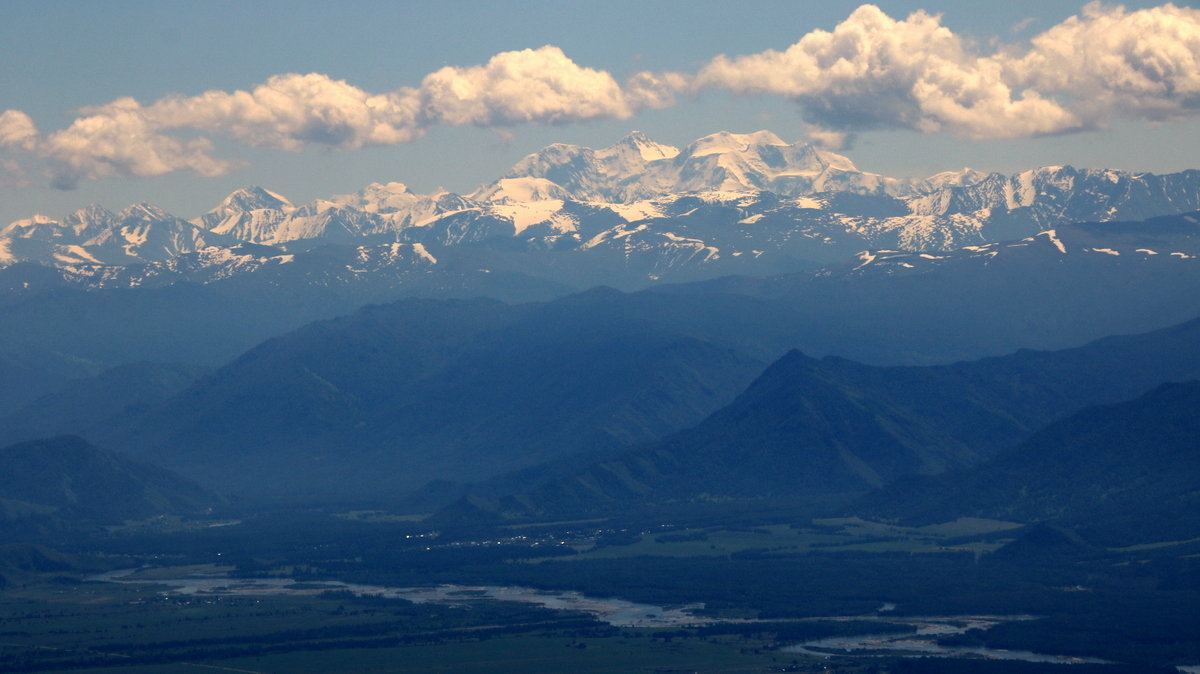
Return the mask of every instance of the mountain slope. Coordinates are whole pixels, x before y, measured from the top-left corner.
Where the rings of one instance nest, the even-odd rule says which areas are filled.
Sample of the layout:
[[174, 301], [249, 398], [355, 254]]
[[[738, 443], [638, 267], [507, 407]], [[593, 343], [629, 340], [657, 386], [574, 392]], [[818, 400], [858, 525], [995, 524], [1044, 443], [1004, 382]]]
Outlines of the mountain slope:
[[969, 516], [1022, 521], [1052, 521], [1073, 526], [1104, 543], [1114, 545], [1194, 538], [1200, 519], [1200, 419], [1200, 382], [1165, 384], [1133, 400], [1113, 405], [1090, 407], [1037, 432], [1020, 445], [971, 470], [913, 482], [902, 482], [876, 493], [854, 506], [857, 513], [930, 522]]
[[495, 500], [473, 499], [452, 506], [444, 516], [454, 518], [557, 516], [583, 516], [675, 500], [719, 498], [779, 498], [817, 500], [844, 493], [867, 491], [911, 474], [932, 474], [972, 465], [1013, 445], [1040, 426], [1089, 405], [1125, 399], [1177, 376], [1200, 376], [1200, 352], [1194, 346], [1200, 335], [1200, 319], [1171, 329], [1130, 337], [1114, 337], [1064, 352], [1019, 352], [1010, 356], [933, 367], [879, 368], [833, 358], [817, 361], [793, 351], [767, 369], [744, 393], [695, 428], [513, 496]]
[[812, 323], [826, 327], [821, 339], [797, 340], [795, 345], [815, 355], [831, 353], [870, 363], [932, 363], [1004, 353], [1019, 348], [1062, 349], [1108, 335], [1144, 332], [1188, 320], [1200, 313], [1200, 239], [1199, 214], [1183, 214], [1134, 223], [1086, 223], [1064, 226], [1022, 239], [937, 253], [907, 253], [899, 251], [867, 251], [844, 263], [813, 273], [788, 274], [765, 278], [731, 277], [705, 282], [660, 287], [655, 291], [687, 294], [726, 293], [742, 295], [803, 311]]
[[138, 463], [99, 449], [74, 436], [59, 437], [17, 444], [0, 449], [0, 520], [7, 520], [5, 531], [14, 535], [25, 532], [31, 527], [72, 525], [86, 523], [116, 523], [128, 519], [139, 519], [162, 514], [199, 513], [219, 503], [219, 499], [193, 483], [163, 469]]
[[90, 436], [207, 482], [261, 496], [297, 498], [308, 492], [340, 496], [404, 492], [435, 478], [478, 479], [574, 452], [601, 450], [656, 438], [693, 424], [732, 398], [761, 368], [762, 360], [708, 338], [702, 326], [674, 325], [671, 315], [648, 310], [623, 321], [596, 320], [597, 313], [612, 317], [625, 296], [612, 290], [600, 290], [555, 303], [511, 306], [484, 300], [441, 302], [411, 300], [365, 309], [349, 317], [316, 323], [260, 345], [159, 408], [119, 417], [88, 432]]
[[[939, 253], [870, 252], [817, 272], [764, 278], [732, 277], [713, 281], [657, 287], [653, 293], [635, 293], [596, 308], [596, 323], [651, 316], [682, 322], [690, 335], [771, 361], [793, 347], [816, 356], [833, 354], [873, 364], [928, 364], [1006, 353], [1018, 348], [1061, 349], [1113, 334], [1131, 334], [1168, 326], [1200, 314], [1200, 245], [1195, 214], [1131, 223], [1089, 223], [1061, 227], [1024, 239]], [[82, 292], [61, 287], [26, 264], [0, 269], [0, 285], [13, 289], [0, 303], [0, 367], [11, 374], [0, 381], [0, 413], [9, 412], [69, 380], [142, 359], [219, 365], [260, 341], [310, 321], [350, 311], [365, 302], [390, 301], [405, 295], [436, 297], [494, 296], [513, 301], [548, 298], [566, 290], [521, 273], [482, 266], [499, 262], [508, 267], [570, 265], [572, 276], [593, 281], [606, 275], [608, 258], [563, 257], [549, 251], [534, 259], [521, 252], [500, 260], [494, 251], [459, 247], [447, 258], [444, 248], [382, 243], [378, 246], [326, 247], [275, 257], [252, 251], [223, 257], [220, 267], [199, 261], [193, 271], [187, 255], [160, 264], [175, 271], [149, 265], [120, 272], [149, 287]], [[168, 282], [171, 276], [196, 280], [196, 284]], [[238, 270], [259, 264], [252, 274]]]
[[[187, 222], [142, 202], [115, 214], [95, 205], [58, 220], [39, 215], [0, 228], [0, 267], [29, 261], [61, 269], [66, 283], [84, 287], [137, 285], [140, 275], [121, 268], [168, 262], [181, 255], [194, 256], [189, 264], [215, 267], [201, 282], [255, 272], [262, 263], [229, 267], [223, 253], [252, 244], [278, 247], [268, 258], [281, 258], [329, 243], [360, 248], [397, 243], [449, 248], [433, 254], [440, 260], [484, 256], [480, 268], [520, 271], [581, 288], [601, 283], [634, 290], [668, 280], [689, 281], [736, 273], [758, 275], [798, 271], [833, 262], [864, 249], [936, 252], [1027, 237], [1069, 222], [1135, 220], [1200, 209], [1200, 171], [1162, 175], [1058, 166], [1034, 168], [1011, 175], [987, 174], [967, 169], [916, 179], [887, 177], [858, 169], [849, 158], [802, 143], [788, 143], [766, 130], [744, 134], [721, 132], [700, 138], [681, 149], [659, 144], [637, 132], [602, 150], [556, 143], [523, 159], [498, 178], [465, 197], [440, 190], [421, 196], [398, 182], [372, 183], [359, 192], [297, 205], [257, 185], [237, 190], [206, 214]], [[585, 276], [574, 273], [580, 265], [599, 271]]]
[[80, 433], [89, 427], [129, 408], [150, 407], [180, 392], [210, 370], [204, 367], [140, 362], [116, 367], [89, 378], [72, 380], [5, 416], [0, 416], [0, 445], [40, 438]]

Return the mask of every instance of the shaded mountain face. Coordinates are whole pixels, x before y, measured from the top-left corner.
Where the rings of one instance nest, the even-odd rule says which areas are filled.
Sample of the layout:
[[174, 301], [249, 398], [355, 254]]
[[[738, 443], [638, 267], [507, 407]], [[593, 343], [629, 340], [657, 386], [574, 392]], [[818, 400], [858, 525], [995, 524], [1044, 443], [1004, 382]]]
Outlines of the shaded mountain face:
[[[1200, 383], [1165, 384], [1133, 400], [1113, 405], [1090, 407], [1045, 427], [1017, 446], [972, 469], [918, 481], [903, 481], [871, 495], [854, 507], [857, 513], [922, 522], [976, 516], [1027, 522], [1050, 521], [1078, 528], [1086, 537], [1100, 544], [1115, 545], [1192, 539], [1200, 523], [1200, 414]], [[1195, 376], [1190, 372], [1180, 372], [1181, 377]]]
[[[1097, 223], [1065, 227], [1024, 239], [942, 253], [876, 252], [818, 272], [759, 279], [744, 277], [660, 287], [653, 292], [596, 294], [574, 319], [594, 331], [613, 325], [635, 333], [644, 323], [726, 348], [767, 363], [794, 347], [817, 357], [832, 354], [874, 364], [929, 364], [1005, 353], [1022, 347], [1053, 349], [1075, 346], [1105, 335], [1143, 332], [1200, 316], [1200, 295], [1190, 291], [1200, 283], [1196, 237], [1190, 216], [1171, 216], [1140, 223]], [[490, 295], [512, 300], [552, 297], [564, 291], [522, 274], [508, 274], [467, 263], [441, 274], [431, 264], [393, 275], [388, 260], [424, 259], [420, 250], [406, 244], [380, 244], [371, 255], [358, 248], [326, 247], [299, 254], [289, 263], [265, 266], [256, 274], [234, 274], [221, 281], [93, 292], [54, 288], [0, 306], [0, 414], [8, 414], [74, 379], [95, 375], [113, 366], [145, 360], [221, 365], [265, 339], [318, 319], [350, 311], [364, 302], [393, 300], [403, 294], [443, 297]], [[0, 281], [22, 270], [16, 266], [0, 270]], [[563, 300], [563, 308], [579, 300]]]
[[[612, 315], [596, 314], [596, 321], [622, 321], [624, 313], [657, 312], [691, 326], [707, 321], [707, 334], [721, 334], [725, 345], [748, 344], [753, 356], [769, 362], [793, 347], [816, 356], [832, 354], [875, 364], [927, 364], [1006, 353], [1019, 348], [1061, 349], [1108, 335], [1144, 332], [1200, 316], [1200, 254], [1194, 214], [1130, 223], [1096, 223], [1066, 226], [1023, 239], [936, 253], [870, 252], [816, 272], [760, 278], [738, 277], [656, 287], [655, 293], [692, 298], [675, 300], [628, 295], [629, 308]], [[542, 300], [565, 294], [569, 288], [539, 280], [528, 274], [483, 266], [492, 253], [475, 249], [469, 259], [448, 262], [439, 249], [406, 244], [381, 244], [370, 247], [327, 246], [277, 258], [250, 249], [225, 258], [226, 269], [198, 261], [209, 253], [179, 256], [159, 266], [125, 267], [121, 273], [135, 275], [140, 287], [85, 292], [64, 287], [34, 264], [0, 268], [0, 286], [13, 291], [0, 299], [0, 370], [10, 373], [0, 380], [0, 414], [10, 412], [74, 378], [93, 375], [116, 365], [145, 360], [220, 365], [265, 339], [315, 320], [350, 312], [365, 303], [393, 301], [399, 297], [495, 297], [508, 301]], [[604, 266], [573, 265], [575, 275], [601, 279]], [[190, 282], [171, 283], [177, 272]], [[539, 260], [550, 265], [553, 252]], [[515, 266], [523, 253], [507, 260]]]
[[[703, 329], [674, 324], [671, 315], [622, 306], [623, 294], [599, 290], [555, 303], [511, 306], [484, 300], [448, 302], [408, 301], [365, 309], [352, 316], [314, 324], [258, 346], [157, 409], [119, 417], [93, 427], [87, 434], [210, 484], [252, 496], [294, 499], [399, 494], [435, 478], [479, 479], [555, 457], [643, 442], [692, 425], [736, 395], [761, 369], [763, 361], [708, 337]], [[624, 310], [632, 314], [624, 320], [604, 320]]]
[[1171, 378], [1200, 376], [1200, 354], [1194, 346], [1200, 334], [1200, 320], [1142, 336], [1109, 338], [1077, 349], [1057, 352], [1022, 351], [1010, 356], [934, 367], [880, 368], [834, 358], [815, 360], [793, 351], [767, 369], [742, 395], [694, 428], [501, 500], [467, 499], [449, 508], [442, 516], [451, 519], [584, 516], [676, 500], [691, 501], [716, 498], [822, 500], [835, 495], [866, 491], [914, 474], [935, 474], [974, 465], [1007, 449], [1046, 423], [1090, 405], [1125, 399]]
[[219, 499], [195, 484], [161, 468], [135, 462], [97, 448], [74, 435], [21, 443], [0, 449], [0, 511], [7, 522], [5, 529], [14, 532], [25, 531], [31, 526], [48, 525], [56, 527], [94, 523], [118, 523], [124, 520], [145, 518], [165, 514], [198, 514], [220, 503]]
[[[716, 132], [679, 149], [658, 143], [637, 132], [602, 150], [556, 143], [523, 159], [500, 177], [466, 196], [441, 191], [415, 195], [402, 182], [374, 183], [357, 192], [298, 205], [258, 185], [239, 189], [206, 214], [187, 222], [144, 202], [114, 214], [95, 204], [59, 220], [39, 215], [0, 228], [0, 267], [29, 261], [54, 268], [63, 283], [77, 287], [127, 287], [187, 280], [204, 283], [287, 264], [306, 251], [331, 243], [357, 249], [371, 257], [379, 244], [421, 245], [430, 256], [401, 256], [388, 262], [391, 273], [470, 260], [483, 269], [523, 272], [579, 288], [602, 284], [634, 290], [667, 280], [688, 281], [733, 274], [767, 275], [815, 268], [864, 250], [941, 251], [1026, 237], [1068, 222], [1134, 220], [1200, 209], [1200, 171], [1160, 175], [1056, 166], [1037, 168], [1006, 176], [965, 169], [918, 179], [896, 179], [859, 170], [849, 158], [761, 131], [747, 134]], [[327, 275], [342, 274], [344, 266], [328, 266]]]
[[1188, 214], [1132, 223], [1088, 223], [1064, 226], [1031, 237], [939, 253], [867, 252], [818, 272], [761, 278], [735, 277], [657, 288], [660, 293], [734, 293], [803, 311], [812, 324], [823, 326], [824, 336], [796, 340], [795, 345], [811, 355], [835, 354], [872, 363], [932, 363], [1000, 354], [1020, 348], [1061, 349], [1109, 335], [1145, 332], [1200, 316], [1200, 297], [1195, 293], [1200, 249], [1195, 215]]
[[6, 414], [39, 397], [49, 393], [62, 384], [73, 379], [82, 378], [97, 374], [99, 369], [94, 364], [74, 358], [69, 355], [29, 345], [12, 348], [0, 348], [0, 414]]
[[[414, 252], [407, 245], [394, 252], [391, 244], [364, 256], [353, 249], [330, 247], [311, 251], [302, 261], [259, 269], [255, 274], [234, 274], [220, 282], [154, 283], [160, 277], [143, 268], [145, 284], [131, 289], [102, 289], [92, 292], [66, 287], [43, 278], [39, 268], [21, 264], [0, 270], [0, 285], [10, 284], [16, 291], [0, 303], [0, 417], [77, 379], [92, 376], [116, 366], [144, 361], [172, 362], [211, 366], [223, 364], [261, 341], [316, 320], [348, 313], [367, 303], [391, 301], [408, 296], [445, 297], [489, 296], [517, 302], [564, 295], [569, 289], [519, 274], [468, 268], [430, 275], [420, 267], [397, 269], [387, 261], [407, 258]], [[190, 258], [184, 255], [171, 260], [176, 269], [183, 269]], [[213, 269], [200, 266], [202, 276]]]
[[155, 405], [180, 392], [210, 370], [204, 367], [140, 362], [116, 367], [91, 377], [72, 380], [0, 419], [0, 445], [41, 438], [79, 433], [99, 422], [127, 410], [149, 407]]

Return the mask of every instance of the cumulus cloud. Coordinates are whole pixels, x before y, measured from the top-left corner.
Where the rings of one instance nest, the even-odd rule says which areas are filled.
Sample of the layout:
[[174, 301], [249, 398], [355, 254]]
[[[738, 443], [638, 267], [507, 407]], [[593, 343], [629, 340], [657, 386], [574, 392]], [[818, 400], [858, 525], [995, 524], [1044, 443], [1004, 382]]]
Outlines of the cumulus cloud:
[[835, 151], [846, 149], [851, 145], [854, 139], [854, 135], [850, 133], [827, 129], [809, 124], [806, 129], [806, 135], [809, 143], [823, 149]]
[[[797, 101], [806, 119], [824, 134], [879, 129], [910, 129], [926, 133], [944, 132], [971, 139], [1027, 137], [1097, 128], [1115, 117], [1153, 122], [1177, 119], [1200, 112], [1200, 10], [1167, 5], [1130, 12], [1123, 7], [1091, 2], [1077, 15], [1032, 38], [1028, 47], [1005, 46], [986, 54], [941, 24], [940, 16], [918, 11], [899, 21], [872, 5], [862, 5], [832, 31], [815, 30], [782, 51], [771, 50], [738, 57], [718, 56], [697, 74], [696, 86], [724, 88], [740, 94], [777, 94]], [[1013, 28], [1022, 30], [1031, 24], [1027, 19]]]
[[8, 189], [14, 189], [23, 188], [29, 186], [29, 182], [28, 177], [24, 169], [17, 161], [10, 159], [0, 159], [0, 187]]
[[6, 110], [0, 116], [0, 147], [19, 149], [30, 151], [36, 147], [38, 136], [38, 131], [32, 119], [25, 113], [15, 110]]
[[975, 54], [964, 40], [941, 24], [940, 17], [919, 11], [902, 20], [895, 20], [873, 5], [863, 5], [832, 31], [812, 31], [784, 51], [772, 50], [734, 58], [720, 55], [699, 72], [697, 85], [721, 87], [743, 94], [777, 94], [799, 101], [809, 122], [829, 131], [850, 131], [883, 128], [908, 128], [928, 133], [947, 132], [970, 138], [1000, 138], [1059, 132], [1079, 126], [1075, 114], [1033, 90], [1016, 91], [1005, 79], [1001, 61]]
[[296, 151], [315, 146], [346, 150], [410, 142], [436, 125], [473, 125], [496, 128], [525, 123], [560, 124], [599, 118], [627, 118], [643, 107], [668, 104], [666, 95], [653, 92], [654, 86], [679, 87], [681, 76], [667, 75], [659, 82], [650, 77], [637, 78], [635, 90], [628, 96], [610, 73], [577, 65], [555, 46], [500, 53], [480, 66], [443, 68], [426, 76], [418, 87], [403, 87], [380, 95], [318, 73], [277, 75], [248, 91], [210, 91], [194, 96], [169, 96], [146, 105], [128, 97], [86, 110], [67, 128], [42, 137], [27, 114], [13, 109], [0, 114], [0, 147], [34, 152], [48, 164], [53, 185], [71, 189], [79, 180], [117, 176], [153, 176], [183, 169], [210, 177], [230, 171], [237, 164], [214, 157], [210, 133], [225, 136], [246, 145]]
[[233, 164], [214, 158], [212, 142], [205, 138], [185, 139], [159, 132], [141, 105], [132, 98], [122, 98], [103, 106], [89, 108], [67, 128], [36, 141], [36, 150], [50, 165], [53, 186], [65, 189], [73, 188], [79, 180], [119, 176], [149, 177], [187, 168], [205, 177], [221, 175], [232, 168]]
[[634, 107], [658, 109], [674, 106], [678, 94], [691, 90], [692, 84], [689, 78], [679, 73], [665, 72], [657, 73], [644, 71], [635, 74], [628, 79], [624, 86], [626, 97]]
[[494, 126], [533, 122], [554, 124], [600, 118], [629, 118], [635, 110], [614, 78], [608, 72], [578, 66], [557, 47], [546, 46], [539, 49], [505, 52], [492, 57], [486, 64], [467, 68], [445, 67], [425, 77], [418, 90], [423, 120], [433, 124]]
[[245, 144], [295, 151], [314, 144], [343, 149], [357, 149], [370, 145], [385, 145], [409, 142], [421, 133], [417, 125], [417, 102], [414, 90], [404, 89], [376, 96], [348, 83], [320, 74], [278, 74], [250, 91], [211, 91], [192, 97], [171, 96], [154, 103], [145, 113], [151, 124], [160, 129], [187, 128], [226, 134]]
[[[976, 139], [1017, 138], [1098, 128], [1115, 118], [1159, 122], [1200, 113], [1200, 10], [1165, 5], [1136, 11], [1091, 2], [1077, 15], [1035, 36], [1022, 45], [977, 44], [954, 33], [935, 15], [920, 11], [898, 20], [872, 5], [862, 5], [831, 30], [811, 30], [788, 48], [738, 56], [717, 56], [695, 74], [641, 71], [620, 82], [607, 71], [580, 66], [555, 46], [499, 53], [481, 65], [441, 67], [414, 85], [376, 94], [320, 73], [277, 75], [250, 89], [169, 96], [146, 104], [127, 98], [83, 110], [69, 127], [43, 135], [26, 113], [11, 109], [0, 114], [0, 151], [31, 154], [48, 166], [54, 185], [71, 188], [78, 180], [114, 176], [152, 176], [182, 170], [208, 176], [226, 173], [237, 164], [216, 157], [211, 138], [220, 136], [245, 145], [295, 151], [316, 147], [346, 150], [410, 142], [438, 125], [476, 125], [499, 131], [520, 124], [563, 124], [603, 118], [626, 119], [642, 110], [675, 106], [679, 97], [713, 87], [745, 95], [778, 95], [795, 101], [809, 125], [809, 140], [829, 148], [844, 148], [857, 132], [875, 129], [904, 129]], [[1023, 20], [1013, 30], [1030, 27]]]
[[1022, 85], [1046, 92], [1061, 92], [1071, 97], [1073, 109], [1092, 124], [1100, 123], [1113, 116], [1154, 121], [1166, 121], [1196, 114], [1200, 109], [1200, 10], [1167, 5], [1130, 12], [1121, 6], [1108, 6], [1093, 2], [1085, 6], [1080, 16], [1073, 17], [1033, 38], [1031, 50], [1005, 64], [1012, 79]]

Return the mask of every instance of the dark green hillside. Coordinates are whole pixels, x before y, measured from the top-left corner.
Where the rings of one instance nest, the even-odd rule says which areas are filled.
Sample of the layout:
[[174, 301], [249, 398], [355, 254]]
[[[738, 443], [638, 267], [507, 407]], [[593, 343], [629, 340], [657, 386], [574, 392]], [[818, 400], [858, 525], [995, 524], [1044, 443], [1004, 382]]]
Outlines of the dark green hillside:
[[1043, 429], [1016, 448], [969, 471], [911, 483], [903, 482], [868, 497], [857, 509], [866, 514], [923, 521], [944, 520], [965, 515], [1024, 521], [1050, 520], [1078, 527], [1087, 537], [1115, 545], [1142, 542], [1192, 539], [1200, 530], [1200, 382], [1164, 385], [1137, 399], [1116, 405], [1089, 408]]
[[113, 523], [165, 514], [199, 513], [219, 503], [219, 499], [193, 483], [163, 469], [134, 462], [95, 447], [78, 437], [63, 436], [55, 438], [21, 443], [0, 449], [0, 511], [3, 515], [6, 533], [18, 534], [31, 528], [69, 526], [82, 523]]
[[[734, 341], [700, 311], [690, 312], [691, 324], [666, 311], [625, 304], [622, 293], [601, 289], [555, 303], [512, 306], [486, 300], [436, 302], [416, 299], [369, 308], [348, 317], [316, 323], [259, 346], [157, 409], [122, 416], [92, 431], [93, 436], [218, 487], [256, 496], [304, 498], [314, 495], [345, 497], [410, 492], [431, 479], [479, 480], [575, 452], [604, 450], [655, 439], [695, 424], [734, 397], [762, 369], [762, 360], [716, 340]], [[759, 340], [754, 352], [768, 351]]]
[[348, 254], [343, 247], [328, 247], [303, 257], [304, 262], [262, 275], [241, 276], [206, 284], [181, 281], [168, 286], [106, 289], [89, 291], [38, 283], [39, 274], [27, 264], [0, 269], [0, 415], [7, 414], [72, 380], [93, 375], [118, 365], [149, 361], [219, 366], [264, 340], [314, 321], [352, 312], [367, 303], [389, 301], [404, 297], [496, 297], [514, 302], [557, 297], [573, 289], [511, 272], [485, 273], [473, 267], [434, 274], [411, 274], [400, 280], [385, 276], [349, 285], [322, 274], [321, 257]]
[[1080, 348], [1055, 352], [1022, 351], [1005, 357], [942, 366], [880, 368], [835, 358], [816, 360], [794, 351], [772, 365], [741, 396], [696, 427], [658, 443], [640, 448], [498, 501], [476, 498], [457, 503], [444, 517], [514, 517], [593, 513], [663, 501], [721, 498], [810, 498], [874, 489], [907, 475], [933, 474], [973, 465], [1016, 444], [1039, 427], [1089, 405], [1127, 399], [1176, 376], [1200, 376], [1200, 320], [1139, 336], [1107, 338]]
[[48, 393], [70, 380], [95, 375], [101, 368], [94, 362], [32, 347], [11, 350], [0, 346], [0, 416], [5, 415], [40, 396]]
[[196, 366], [139, 362], [116, 367], [89, 378], [71, 380], [49, 393], [0, 418], [0, 445], [36, 438], [82, 432], [90, 426], [127, 410], [148, 407], [159, 403], [183, 390], [210, 369]]

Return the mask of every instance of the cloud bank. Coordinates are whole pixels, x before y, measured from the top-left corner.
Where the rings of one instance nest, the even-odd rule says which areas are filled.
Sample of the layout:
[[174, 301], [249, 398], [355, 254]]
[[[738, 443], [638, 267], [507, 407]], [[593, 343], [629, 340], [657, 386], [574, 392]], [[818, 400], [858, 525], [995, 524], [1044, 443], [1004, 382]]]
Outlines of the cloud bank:
[[341, 150], [408, 143], [435, 126], [504, 127], [523, 124], [567, 124], [596, 119], [626, 119], [645, 109], [675, 106], [678, 96], [716, 89], [743, 95], [776, 95], [795, 101], [809, 126], [811, 140], [829, 147], [843, 146], [854, 133], [877, 129], [905, 129], [975, 139], [1019, 138], [1100, 128], [1115, 118], [1163, 123], [1196, 115], [1200, 108], [1200, 10], [1167, 5], [1138, 11], [1092, 2], [1073, 17], [1031, 38], [1026, 45], [993, 47], [987, 53], [941, 24], [940, 16], [918, 11], [903, 19], [892, 18], [874, 5], [863, 5], [830, 31], [812, 30], [788, 48], [738, 56], [718, 56], [694, 73], [637, 72], [621, 84], [611, 73], [579, 65], [555, 46], [499, 53], [481, 65], [443, 68], [425, 76], [419, 84], [377, 94], [318, 73], [277, 75], [248, 91], [209, 91], [193, 96], [169, 96], [145, 105], [129, 97], [82, 110], [69, 127], [43, 135], [28, 115], [15, 109], [0, 113], [0, 150], [42, 160], [55, 187], [70, 188], [81, 180], [120, 176], [146, 177], [184, 170], [204, 176], [222, 175], [239, 164], [216, 157], [211, 137], [223, 137], [245, 145], [295, 151], [315, 146]]
[[11, 109], [0, 115], [0, 148], [30, 152], [45, 160], [54, 186], [70, 189], [81, 180], [120, 176], [148, 177], [184, 169], [207, 177], [225, 174], [239, 164], [217, 158], [208, 133], [223, 136], [245, 145], [295, 151], [314, 146], [343, 150], [407, 143], [419, 137], [429, 128], [440, 125], [500, 127], [518, 124], [563, 124], [601, 118], [629, 118], [641, 108], [668, 105], [667, 83], [682, 88], [682, 76], [666, 75], [662, 82], [647, 73], [637, 77], [628, 94], [609, 73], [579, 66], [555, 46], [500, 53], [481, 66], [445, 67], [426, 76], [418, 87], [406, 87], [377, 95], [319, 73], [276, 75], [249, 91], [210, 91], [194, 96], [169, 96], [145, 106], [130, 97], [83, 110], [68, 128], [43, 136], [26, 113]]
[[895, 20], [873, 5], [861, 6], [831, 32], [814, 30], [783, 51], [770, 50], [740, 57], [718, 56], [697, 74], [694, 86], [722, 88], [741, 94], [775, 94], [797, 101], [807, 121], [824, 130], [843, 133], [876, 129], [909, 129], [927, 133], [948, 133], [968, 139], [1020, 138], [1098, 128], [1114, 118], [1163, 121], [1195, 115], [1200, 107], [1200, 11], [1167, 5], [1133, 12], [1092, 2], [1079, 14], [1034, 37], [1024, 50], [1009, 46], [986, 55], [941, 24], [940, 17], [919, 11], [902, 20]]

